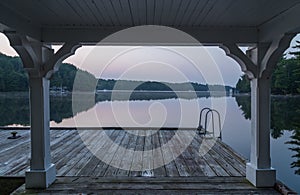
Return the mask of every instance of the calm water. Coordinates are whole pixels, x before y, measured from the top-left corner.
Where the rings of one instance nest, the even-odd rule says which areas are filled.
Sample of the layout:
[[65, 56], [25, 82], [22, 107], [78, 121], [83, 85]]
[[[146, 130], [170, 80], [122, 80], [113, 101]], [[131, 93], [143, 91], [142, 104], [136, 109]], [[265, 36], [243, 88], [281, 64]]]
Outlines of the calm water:
[[[72, 105], [72, 96], [51, 96], [51, 126], [55, 127], [60, 126], [69, 127], [73, 126], [82, 127], [116, 126], [129, 127], [147, 126], [158, 127], [198, 127], [199, 113], [202, 108], [207, 107], [213, 107], [221, 113], [222, 133], [222, 138], [224, 142], [228, 144], [247, 159], [249, 159], [250, 153], [250, 96], [232, 97], [210, 97], [206, 94], [200, 94], [204, 97], [197, 97], [183, 93], [178, 96], [182, 98], [176, 98], [176, 94], [168, 93], [159, 93], [151, 94], [147, 93], [129, 94], [117, 94], [116, 99], [110, 93], [105, 93], [91, 99], [94, 101], [88, 101], [89, 98], [84, 95], [73, 101], [78, 103]], [[300, 155], [299, 151], [300, 143], [300, 98], [292, 97], [272, 97], [272, 114], [271, 119], [272, 123], [271, 138], [271, 150], [272, 166], [277, 169], [277, 178], [282, 181], [300, 194]], [[0, 95], [0, 126], [28, 126], [29, 122], [29, 118], [28, 97], [26, 93], [6, 93]], [[75, 106], [77, 112], [73, 113], [72, 108]], [[208, 130], [212, 129], [211, 122]]]

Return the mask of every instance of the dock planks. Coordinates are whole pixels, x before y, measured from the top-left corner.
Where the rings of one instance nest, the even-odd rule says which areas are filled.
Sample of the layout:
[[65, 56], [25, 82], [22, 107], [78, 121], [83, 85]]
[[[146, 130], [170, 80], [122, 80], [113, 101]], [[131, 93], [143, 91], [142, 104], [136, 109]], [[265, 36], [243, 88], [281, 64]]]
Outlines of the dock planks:
[[55, 194], [127, 194], [181, 194], [232, 194], [280, 194], [272, 188], [256, 188], [248, 183], [244, 177], [163, 177], [153, 178], [131, 177], [100, 177], [96, 178], [92, 177], [58, 177], [55, 182], [48, 189], [42, 190], [31, 190], [25, 189], [25, 185], [22, 186], [12, 194], [42, 194], [46, 195]]
[[[225, 176], [245, 176], [245, 160], [225, 144], [218, 140], [203, 138], [198, 135], [195, 136], [192, 142], [183, 153], [172, 161], [158, 168], [156, 164], [162, 164], [173, 155], [175, 157], [174, 151], [178, 151], [180, 143], [186, 141], [186, 138], [180, 137], [171, 130], [161, 130], [156, 132], [152, 130], [132, 130], [132, 132], [123, 130], [91, 130], [81, 131], [80, 133], [85, 139], [89, 139], [91, 148], [97, 148], [97, 154], [105, 157], [107, 162], [119, 162], [118, 167], [114, 167], [98, 159], [86, 146], [81, 139], [77, 130], [51, 130], [51, 147], [52, 161], [56, 164], [57, 176], [73, 176], [124, 177], [143, 176], [143, 170], [151, 170], [151, 176], [158, 177]], [[29, 130], [18, 130], [21, 138], [13, 140], [7, 139], [10, 135], [10, 131], [6, 130], [0, 130], [0, 175], [5, 176], [25, 176], [25, 171], [29, 168], [30, 148], [30, 134]], [[130, 153], [126, 154], [122, 153], [121, 147], [143, 152], [137, 153]], [[104, 132], [116, 144], [111, 145], [102, 138]], [[209, 150], [204, 156], [199, 149], [201, 144], [203, 148]], [[169, 142], [169, 146], [164, 151], [160, 147], [161, 145]], [[122, 169], [122, 167], [131, 167], [130, 170]], [[157, 149], [149, 153], [149, 149]]]
[[[52, 160], [56, 165], [58, 179], [47, 189], [38, 191], [25, 189], [25, 184], [14, 193], [66, 194], [94, 193], [99, 194], [154, 194], [179, 194], [279, 194], [272, 188], [254, 188], [245, 178], [245, 160], [227, 145], [219, 140], [200, 137], [197, 133], [194, 137], [190, 132], [184, 138], [172, 130], [161, 130], [156, 132], [152, 130], [131, 130], [127, 131], [118, 129], [92, 130], [81, 131], [73, 130], [57, 130], [51, 130], [51, 148]], [[17, 130], [22, 137], [14, 140], [7, 139], [10, 135], [10, 130], [0, 130], [0, 176], [24, 176], [29, 167], [30, 149], [30, 130]], [[187, 142], [188, 138], [193, 138], [191, 143], [175, 160], [166, 163], [171, 156], [175, 157], [180, 148], [181, 143]], [[95, 154], [105, 157], [106, 162], [113, 162], [117, 167], [112, 166], [100, 160], [88, 148], [93, 148]], [[124, 153], [122, 148], [141, 152]], [[110, 138], [115, 144], [104, 139], [104, 134]], [[79, 134], [85, 139], [90, 141], [86, 146]], [[168, 147], [159, 147], [169, 142]], [[164, 164], [160, 168], [157, 164]], [[124, 167], [130, 167], [127, 171]], [[150, 152], [151, 149], [157, 149]]]

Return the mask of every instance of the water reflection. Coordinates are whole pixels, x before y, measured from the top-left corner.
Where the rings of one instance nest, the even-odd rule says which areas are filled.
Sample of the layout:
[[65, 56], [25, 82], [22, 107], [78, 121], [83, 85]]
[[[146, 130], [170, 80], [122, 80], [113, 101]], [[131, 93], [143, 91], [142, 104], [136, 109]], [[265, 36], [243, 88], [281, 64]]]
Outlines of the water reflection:
[[[148, 93], [135, 92], [135, 93], [122, 92], [112, 95], [112, 92], [106, 91], [95, 96], [95, 102], [91, 103], [87, 101], [83, 96], [80, 100], [80, 108], [77, 113], [73, 113], [72, 108], [72, 95], [60, 96], [51, 96], [50, 105], [51, 126], [76, 126], [75, 118], [80, 125], [99, 126], [99, 119], [102, 126], [115, 126], [124, 125], [132, 126], [133, 123], [128, 124], [128, 109], [136, 123], [146, 125], [152, 119], [158, 123], [150, 123], [156, 126], [178, 126], [178, 121], [182, 120], [182, 115], [185, 117], [181, 126], [190, 127], [198, 127], [199, 115], [195, 112], [200, 110], [204, 107], [212, 107], [211, 100], [217, 101], [217, 108], [222, 107], [224, 98], [213, 98], [212, 96], [217, 97], [224, 96], [224, 94], [197, 93], [195, 99], [195, 94], [190, 94], [186, 92]], [[274, 152], [272, 152], [272, 161], [278, 171], [279, 179], [289, 184], [293, 185], [296, 190], [300, 192], [297, 182], [300, 172], [300, 97], [272, 97], [271, 106], [271, 133]], [[239, 96], [237, 97], [224, 97], [227, 101], [227, 111], [225, 122], [223, 128], [223, 140], [246, 157], [249, 157], [250, 145], [250, 129], [251, 107], [250, 96]], [[16, 125], [29, 126], [29, 102], [27, 93], [0, 93], [0, 126]], [[180, 102], [185, 109], [181, 115]], [[197, 109], [193, 106], [196, 102], [201, 106]], [[183, 99], [179, 102], [178, 96]], [[129, 95], [131, 101], [127, 101]], [[163, 114], [166, 118], [162, 119]], [[111, 109], [113, 105], [115, 109]]]
[[[212, 94], [200, 92], [195, 95], [187, 92], [173, 92], [157, 93], [133, 92], [135, 93], [121, 91], [116, 94], [112, 94], [109, 90], [95, 96], [95, 103], [84, 102], [84, 97], [80, 102], [81, 106], [77, 113], [73, 113], [72, 108], [72, 95], [60, 96], [51, 96], [50, 101], [50, 118], [53, 124], [57, 126], [70, 126], [77, 125], [72, 122], [73, 118], [78, 117], [78, 121], [83, 124], [87, 124], [100, 126], [97, 120], [101, 118], [102, 121], [101, 126], [118, 126], [126, 124], [128, 113], [125, 109], [129, 109], [138, 124], [146, 125], [153, 118], [157, 117], [157, 126], [177, 126], [182, 116], [179, 114], [182, 108], [178, 105], [178, 97], [185, 99], [183, 102], [188, 111], [183, 116], [188, 116], [183, 122], [182, 126], [197, 127], [198, 119], [198, 115], [190, 113], [195, 113], [193, 109], [190, 105], [196, 101], [199, 101], [202, 107], [210, 106], [210, 97], [214, 96], [218, 97], [224, 95], [216, 93]], [[299, 176], [300, 174], [300, 97], [272, 97], [271, 106], [271, 134], [272, 138], [276, 139], [282, 136], [285, 130], [291, 132], [290, 140], [286, 141], [285, 143], [293, 153], [293, 160], [291, 166]], [[29, 126], [29, 101], [27, 93], [2, 93], [0, 96], [0, 126], [18, 125], [25, 126]], [[234, 98], [242, 111], [245, 119], [251, 119], [251, 105], [249, 96], [238, 96]], [[151, 105], [151, 101], [147, 100], [157, 100], [157, 104], [153, 104], [153, 112], [145, 109]], [[125, 120], [118, 124], [114, 119], [116, 113]], [[112, 110], [108, 103], [114, 101], [117, 110]], [[159, 119], [166, 111], [165, 120], [161, 121]], [[86, 117], [90, 114], [95, 115], [95, 111], [98, 118]], [[161, 105], [165, 106], [165, 110], [161, 109]], [[129, 103], [126, 108], [125, 102]], [[129, 97], [130, 101], [125, 101]]]
[[[291, 168], [295, 168], [295, 174], [300, 175], [300, 97], [280, 97], [276, 96], [271, 98], [271, 134], [272, 138], [276, 139], [280, 137], [284, 134], [284, 131], [291, 131], [292, 135], [290, 136], [290, 140], [284, 143], [289, 145], [289, 149], [293, 151], [294, 155], [291, 157], [295, 160], [291, 164]], [[235, 98], [238, 105], [243, 112], [244, 117], [247, 119], [251, 119], [251, 105], [249, 96], [240, 96]]]
[[[219, 109], [223, 105], [221, 99], [224, 103], [224, 98], [215, 98], [221, 101], [215, 100], [212, 102], [210, 97], [224, 97], [224, 94], [220, 93], [212, 93], [212, 94], [200, 92], [195, 93], [187, 92], [133, 92], [120, 91], [116, 92], [104, 92], [95, 97], [97, 104], [85, 112], [78, 113], [75, 117], [63, 120], [59, 125], [68, 126], [75, 125], [78, 127], [100, 127], [105, 126], [138, 127], [142, 126], [159, 127], [165, 126], [170, 127], [198, 127], [199, 109], [205, 106], [211, 107], [213, 105], [217, 104]], [[81, 104], [87, 99], [91, 97], [82, 98], [82, 93], [78, 98]], [[208, 101], [201, 101], [201, 105], [199, 105], [199, 99]], [[57, 124], [52, 124], [52, 126], [57, 126]]]
[[[18, 126], [29, 126], [30, 121], [29, 108], [29, 98], [28, 93], [5, 93], [0, 95], [0, 126], [9, 126], [13, 125]], [[72, 111], [72, 100], [71, 96], [51, 96], [50, 101], [50, 120], [59, 123], [64, 119], [73, 117], [74, 115]], [[82, 108], [81, 112], [89, 109], [95, 105], [86, 105]]]
[[[84, 95], [80, 100], [80, 109], [75, 113], [73, 113], [72, 106], [72, 94], [64, 95], [56, 95], [50, 97], [50, 120], [55, 122], [59, 124], [65, 119], [71, 118], [78, 114], [82, 112], [87, 111], [93, 107], [99, 102], [112, 101], [126, 101], [129, 99], [130, 101], [143, 100], [156, 100], [171, 99], [175, 99], [179, 97], [183, 99], [191, 100], [198, 97], [207, 98], [212, 96], [215, 97], [221, 97], [225, 94], [221, 92], [211, 92], [213, 93], [205, 92], [162, 92], [129, 92], [123, 91], [115, 92], [108, 91], [104, 92], [100, 92], [95, 95], [95, 102], [85, 101]], [[13, 125], [28, 126], [30, 118], [29, 111], [29, 97], [27, 92], [21, 93], [0, 93], [0, 126], [8, 126]]]
[[5, 126], [15, 124], [26, 126], [29, 124], [29, 118], [30, 120], [29, 113], [29, 109], [28, 94], [26, 93], [3, 93], [5, 94], [0, 94], [0, 126]]

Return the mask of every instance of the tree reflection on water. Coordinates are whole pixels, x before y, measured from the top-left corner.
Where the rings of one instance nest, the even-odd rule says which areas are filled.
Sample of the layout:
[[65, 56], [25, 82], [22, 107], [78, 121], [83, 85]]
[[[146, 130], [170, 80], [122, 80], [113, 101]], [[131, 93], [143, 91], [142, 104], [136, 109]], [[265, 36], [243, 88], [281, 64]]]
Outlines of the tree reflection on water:
[[[212, 94], [200, 92], [197, 94], [192, 94], [187, 92], [177, 93], [173, 92], [163, 93], [153, 93], [149, 92], [145, 93], [137, 92], [129, 94], [125, 94], [128, 92], [122, 92], [114, 95], [110, 92], [106, 92], [104, 93], [100, 93], [95, 96], [95, 102], [88, 102], [83, 98], [81, 102], [80, 110], [76, 113], [73, 113], [72, 108], [72, 95], [51, 96], [50, 101], [50, 120], [59, 123], [64, 119], [71, 118], [75, 115], [81, 112], [86, 111], [94, 107], [97, 102], [106, 101], [125, 101], [129, 99], [130, 101], [139, 100], [173, 99], [179, 97], [186, 99], [193, 99], [197, 97], [206, 98], [213, 96], [218, 97], [225, 94]], [[271, 103], [271, 136], [276, 139], [282, 136], [284, 131], [291, 131], [292, 135], [289, 140], [284, 143], [289, 145], [289, 148], [293, 153], [294, 162], [291, 163], [291, 167], [295, 169], [295, 174], [300, 175], [300, 97], [285, 97], [273, 96]], [[29, 102], [28, 93], [2, 93], [0, 96], [0, 126], [7, 126], [14, 125], [29, 126], [30, 115], [29, 114]], [[251, 107], [250, 96], [236, 96], [235, 99], [242, 112], [246, 120], [251, 118]]]
[[[291, 164], [291, 168], [295, 168], [295, 174], [300, 175], [300, 98], [297, 97], [275, 96], [271, 98], [271, 136], [276, 139], [282, 136], [284, 131], [291, 131], [292, 133], [291, 139], [284, 143], [289, 145], [289, 149], [296, 153], [291, 157], [295, 159]], [[251, 103], [250, 96], [237, 96], [236, 99], [238, 105], [243, 112], [244, 117], [247, 119], [251, 119]]]

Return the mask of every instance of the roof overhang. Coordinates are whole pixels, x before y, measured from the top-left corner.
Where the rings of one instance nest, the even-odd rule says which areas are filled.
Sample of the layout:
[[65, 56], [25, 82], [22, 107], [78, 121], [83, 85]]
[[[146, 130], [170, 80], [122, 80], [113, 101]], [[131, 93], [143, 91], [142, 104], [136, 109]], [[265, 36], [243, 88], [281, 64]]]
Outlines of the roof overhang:
[[126, 1], [104, 0], [69, 1], [67, 0], [53, 1], [44, 0], [38, 1], [30, 1], [4, 0], [0, 2], [0, 31], [15, 31], [46, 43], [49, 44], [56, 44], [71, 41], [75, 41], [85, 44], [97, 44], [100, 40], [103, 45], [193, 45], [196, 43], [185, 42], [181, 42], [177, 40], [165, 39], [169, 36], [151, 36], [158, 39], [146, 39], [151, 35], [164, 32], [155, 31], [151, 32], [135, 31], [135, 34], [125, 35], [122, 40], [116, 38], [103, 41], [107, 36], [125, 29], [138, 26], [151, 25], [165, 26], [180, 30], [192, 36], [204, 45], [216, 45], [226, 42], [245, 44], [250, 44], [260, 42], [269, 42], [276, 38], [285, 34], [291, 34], [300, 32], [300, 0], [275, 1], [271, 0], [254, 0], [234, 1], [212, 0], [207, 1], [203, 0], [168, 0], [164, 1], [156, 0], [132, 0]]

